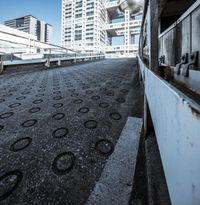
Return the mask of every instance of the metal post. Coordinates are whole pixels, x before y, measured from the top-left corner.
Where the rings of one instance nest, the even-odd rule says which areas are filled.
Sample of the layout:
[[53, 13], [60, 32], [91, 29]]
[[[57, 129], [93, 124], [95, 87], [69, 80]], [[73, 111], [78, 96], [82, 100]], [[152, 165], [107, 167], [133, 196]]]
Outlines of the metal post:
[[144, 30], [142, 25], [141, 29], [139, 41], [139, 54], [141, 59], [143, 60], [143, 41], [144, 43], [143, 38], [143, 34]]
[[61, 66], [61, 60], [59, 59], [57, 63], [58, 66]]
[[3, 57], [4, 56], [0, 55], [0, 74], [4, 73], [3, 72]]
[[45, 64], [46, 67], [49, 68], [50, 68], [50, 61], [51, 49], [49, 50], [49, 54], [47, 58], [47, 62]]
[[147, 133], [148, 127], [147, 123], [148, 125], [147, 121], [148, 115], [147, 117], [148, 113], [147, 111], [148, 107], [147, 109], [148, 105], [146, 96], [144, 93], [144, 135], [146, 139], [147, 137]]
[[149, 22], [150, 46], [150, 57], [149, 61], [150, 65], [150, 69], [157, 73], [158, 73], [158, 29], [159, 25], [158, 20], [158, 0], [150, 0], [150, 5], [149, 3], [150, 11]]

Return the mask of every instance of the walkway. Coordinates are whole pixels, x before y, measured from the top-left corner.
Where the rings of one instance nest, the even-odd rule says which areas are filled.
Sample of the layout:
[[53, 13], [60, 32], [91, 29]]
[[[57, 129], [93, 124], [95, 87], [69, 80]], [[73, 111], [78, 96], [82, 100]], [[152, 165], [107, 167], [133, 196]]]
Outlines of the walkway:
[[81, 205], [85, 203], [96, 182], [100, 176], [107, 159], [113, 150], [121, 132], [126, 122], [128, 116], [141, 117], [142, 113], [141, 95], [135, 59], [113, 59], [111, 60], [103, 60], [61, 68], [38, 71], [20, 74], [4, 75], [0, 77], [0, 185], [0, 204], [24, 205], [57, 204]]

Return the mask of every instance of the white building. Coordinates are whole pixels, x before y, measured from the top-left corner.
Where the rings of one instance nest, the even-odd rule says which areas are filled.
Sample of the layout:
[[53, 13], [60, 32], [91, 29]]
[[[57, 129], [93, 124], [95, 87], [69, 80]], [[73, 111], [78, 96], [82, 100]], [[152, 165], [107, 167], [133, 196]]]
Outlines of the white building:
[[37, 40], [44, 42], [50, 43], [52, 39], [52, 31], [53, 29], [51, 25], [46, 23], [43, 21], [39, 21], [38, 19], [31, 15], [27, 15], [22, 17], [6, 21], [4, 23], [6, 26], [17, 29], [24, 32], [37, 36]]
[[45, 54], [66, 54], [66, 49], [61, 47], [57, 45], [51, 44], [37, 40], [37, 36], [21, 31], [17, 29], [13, 28], [0, 24], [0, 59], [2, 55], [3, 56], [12, 56], [19, 59], [26, 59], [43, 58]]
[[[141, 20], [141, 15], [134, 16], [130, 9], [124, 5], [125, 0], [120, 1], [116, 0], [112, 1], [113, 0], [62, 0], [62, 27], [61, 42], [62, 46], [71, 49], [89, 52], [103, 52], [110, 56], [123, 55], [128, 56], [132, 56], [136, 54], [138, 49], [139, 34], [140, 30]], [[124, 7], [120, 6], [123, 5]]]
[[37, 39], [37, 37], [36, 36], [13, 28], [0, 24], [0, 53], [13, 53], [17, 52], [20, 53], [24, 53], [35, 52], [36, 54], [36, 50], [35, 48], [31, 48], [29, 45], [31, 41], [36, 41]]
[[43, 42], [51, 43], [52, 41], [53, 29], [51, 25], [47, 23], [45, 25], [45, 41]]

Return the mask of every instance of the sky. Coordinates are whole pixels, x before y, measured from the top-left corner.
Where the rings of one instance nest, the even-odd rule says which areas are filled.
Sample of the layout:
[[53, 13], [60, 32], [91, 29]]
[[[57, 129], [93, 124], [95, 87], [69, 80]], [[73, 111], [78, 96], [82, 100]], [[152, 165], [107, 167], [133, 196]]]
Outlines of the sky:
[[53, 26], [53, 38], [52, 43], [61, 45], [60, 44], [61, 40], [61, 5], [62, 1], [60, 0], [0, 0], [0, 9], [1, 7], [0, 16], [0, 24], [2, 24], [7, 20], [27, 15], [32, 15], [39, 19], [40, 20], [50, 24]]

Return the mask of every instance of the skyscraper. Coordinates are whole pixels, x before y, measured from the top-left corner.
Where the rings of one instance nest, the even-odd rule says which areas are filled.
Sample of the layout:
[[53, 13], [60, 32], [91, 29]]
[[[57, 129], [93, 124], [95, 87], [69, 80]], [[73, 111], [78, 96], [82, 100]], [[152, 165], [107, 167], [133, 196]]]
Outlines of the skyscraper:
[[61, 41], [62, 46], [71, 49], [89, 52], [104, 52], [110, 55], [133, 55], [137, 53], [138, 47], [139, 36], [141, 21], [141, 15], [134, 16], [129, 9], [120, 10], [120, 2], [117, 0], [112, 1], [106, 0], [62, 0], [62, 32], [61, 36], [62, 42]]
[[37, 36], [37, 40], [44, 42], [49, 43], [51, 42], [52, 34], [52, 29], [53, 29], [51, 25], [46, 23], [43, 21], [39, 21], [38, 19], [31, 15], [27, 15], [19, 18], [9, 20], [4, 22], [5, 25], [11, 27], [31, 34]]
[[104, 24], [106, 15], [105, 11], [105, 0], [75, 0], [77, 1], [71, 0], [63, 0], [62, 3], [62, 46], [73, 49], [77, 50], [96, 51], [100, 51], [104, 48], [105, 44], [105, 37], [106, 33], [103, 29]]

